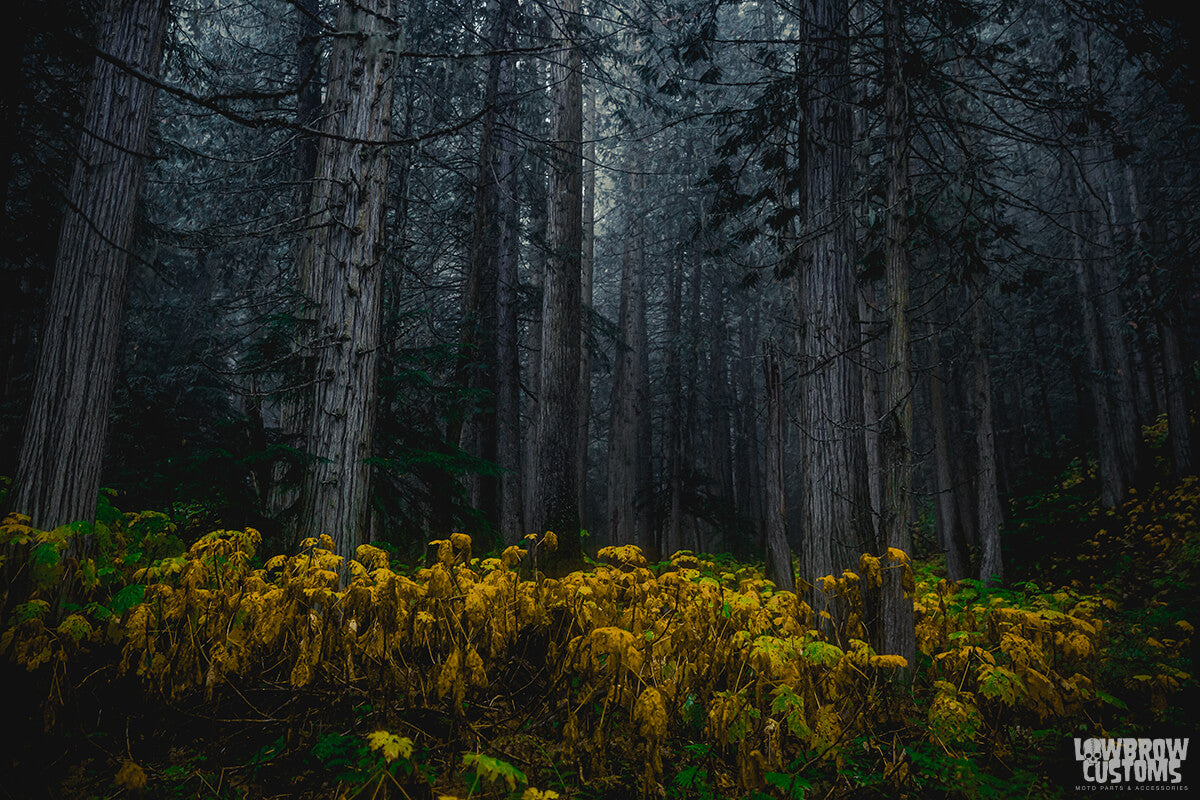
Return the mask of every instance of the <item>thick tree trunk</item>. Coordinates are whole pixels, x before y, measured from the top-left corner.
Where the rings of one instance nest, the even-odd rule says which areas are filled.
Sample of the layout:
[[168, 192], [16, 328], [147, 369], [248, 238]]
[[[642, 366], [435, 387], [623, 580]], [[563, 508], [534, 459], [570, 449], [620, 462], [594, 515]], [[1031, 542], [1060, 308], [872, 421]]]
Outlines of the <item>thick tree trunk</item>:
[[98, 48], [104, 55], [95, 60], [82, 121], [82, 131], [59, 236], [55, 272], [47, 302], [41, 344], [13, 495], [12, 510], [30, 515], [34, 525], [48, 530], [75, 520], [94, 521], [117, 358], [127, 275], [155, 89], [124, 68], [154, 76], [158, 71], [167, 18], [166, 0], [109, 0], [100, 19]]
[[[899, 0], [886, 0], [884, 8], [884, 33], [886, 102], [885, 107], [888, 167], [885, 269], [886, 273], [888, 327], [885, 379], [885, 413], [881, 439], [884, 485], [881, 513], [883, 544], [912, 555], [911, 519], [913, 417], [911, 347], [909, 316], [910, 282], [909, 256], [907, 252], [909, 188], [907, 85], [903, 73], [903, 30]], [[905, 594], [899, 570], [890, 570], [883, 593], [884, 617], [882, 641], [885, 652], [904, 656], [911, 667], [915, 667], [915, 627], [912, 602]]]
[[[800, 427], [802, 434], [802, 527], [804, 538], [802, 578], [811, 583], [856, 564], [861, 552], [875, 551], [868, 489], [865, 478], [862, 385], [856, 350], [859, 340], [851, 215], [847, 213], [851, 186], [850, 151], [849, 54], [845, 32], [849, 5], [843, 0], [812, 0], [809, 7], [809, 77], [813, 85], [806, 107], [805, 191], [808, 223], [812, 233], [810, 262], [798, 280], [802, 327]], [[818, 589], [813, 608], [823, 610], [829, 602]]]
[[773, 342], [769, 341], [764, 344], [764, 371], [767, 409], [765, 486], [766, 492], [766, 576], [779, 590], [795, 591], [795, 584], [790, 551], [786, 531], [786, 507], [784, 486], [783, 435], [783, 399], [781, 370], [777, 350]]
[[305, 243], [304, 263], [313, 276], [316, 351], [313, 401], [306, 448], [314, 458], [304, 484], [300, 530], [302, 536], [331, 535], [338, 553], [349, 556], [365, 538], [377, 393], [378, 354], [382, 319], [383, 236], [389, 157], [386, 143], [390, 134], [393, 90], [391, 79], [396, 57], [391, 0], [343, 1], [337, 19], [338, 36], [332, 50], [324, 112], [324, 135], [320, 144], [312, 204], [313, 227]]
[[547, 215], [548, 253], [543, 294], [540, 397], [538, 405], [536, 497], [536, 528], [556, 532], [559, 545], [555, 560], [560, 565], [574, 565], [580, 558], [578, 489], [576, 485], [579, 439], [577, 411], [580, 394], [579, 368], [582, 228], [582, 79], [580, 49], [581, 8], [579, 0], [561, 0], [550, 10], [557, 28], [561, 33], [562, 49], [553, 54], [551, 67], [553, 139], [551, 145]]

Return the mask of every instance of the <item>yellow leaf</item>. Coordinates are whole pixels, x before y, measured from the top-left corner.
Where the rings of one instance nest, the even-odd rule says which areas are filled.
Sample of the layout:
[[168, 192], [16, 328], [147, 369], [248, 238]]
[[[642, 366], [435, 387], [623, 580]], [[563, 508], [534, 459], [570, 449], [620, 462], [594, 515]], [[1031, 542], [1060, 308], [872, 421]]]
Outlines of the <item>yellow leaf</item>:
[[386, 761], [390, 763], [402, 755], [406, 760], [411, 756], [413, 749], [413, 741], [406, 737], [401, 737], [383, 730], [372, 732], [368, 737], [368, 744], [372, 750], [381, 751]]

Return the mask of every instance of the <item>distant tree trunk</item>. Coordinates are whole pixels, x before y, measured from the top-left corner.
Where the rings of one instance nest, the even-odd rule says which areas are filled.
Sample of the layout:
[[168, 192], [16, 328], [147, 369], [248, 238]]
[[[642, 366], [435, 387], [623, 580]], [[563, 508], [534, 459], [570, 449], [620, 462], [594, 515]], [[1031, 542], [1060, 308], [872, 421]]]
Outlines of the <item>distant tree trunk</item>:
[[711, 438], [709, 455], [710, 473], [713, 483], [713, 493], [724, 508], [732, 510], [734, 503], [733, 476], [733, 446], [731, 428], [732, 395], [729, 368], [728, 328], [726, 296], [723, 273], [717, 272], [711, 287], [713, 296], [708, 305], [711, 310], [707, 397], [712, 418], [708, 428]]
[[947, 574], [950, 580], [957, 581], [970, 576], [970, 562], [965, 537], [956, 502], [957, 489], [951, 452], [950, 435], [944, 399], [945, 371], [939, 358], [930, 379], [930, 391], [936, 478], [936, 509], [940, 543], [946, 553]]
[[669, 557], [684, 547], [683, 536], [683, 394], [681, 356], [682, 291], [684, 259], [676, 253], [671, 260], [670, 285], [666, 311], [666, 385], [667, 399], [664, 422], [664, 453], [666, 462], [667, 512], [663, 537], [663, 557]]
[[1072, 165], [1067, 165], [1068, 194], [1079, 206], [1069, 216], [1072, 232], [1072, 242], [1075, 272], [1087, 351], [1088, 381], [1094, 413], [1102, 504], [1110, 509], [1122, 502], [1133, 482], [1132, 466], [1121, 443], [1121, 418], [1116, 409], [1118, 401], [1112, 395], [1106, 355], [1106, 337], [1103, 330], [1104, 322], [1096, 302], [1097, 291], [1091, 254], [1086, 244], [1090, 235], [1085, 224], [1087, 213], [1080, 181]]
[[[809, 73], [813, 84], [807, 100], [805, 123], [808, 127], [804, 162], [808, 221], [812, 234], [810, 261], [800, 276], [799, 287], [802, 330], [800, 419], [803, 479], [801, 512], [804, 537], [802, 576], [808, 583], [856, 564], [860, 553], [876, 551], [866, 479], [861, 376], [855, 351], [859, 341], [851, 214], [847, 214], [851, 185], [850, 152], [849, 55], [846, 34], [848, 3], [843, 0], [814, 0], [810, 6]], [[827, 603], [818, 590], [813, 607], [820, 611]]]
[[[496, 283], [495, 288], [496, 316], [495, 375], [496, 463], [500, 467], [498, 505], [498, 529], [502, 543], [516, 543], [525, 532], [522, 450], [520, 416], [519, 293], [518, 265], [520, 242], [519, 230], [518, 149], [515, 133], [517, 107], [513, 88], [514, 56], [501, 53], [498, 58], [495, 104], [496, 114], [493, 160], [497, 196], [495, 268]], [[514, 0], [502, 0], [497, 13], [498, 47], [503, 50], [511, 48], [513, 19], [517, 12]]]
[[[1185, 360], [1178, 330], [1180, 316], [1175, 293], [1165, 289], [1152, 264], [1145, 263], [1143, 273], [1148, 281], [1153, 304], [1155, 325], [1158, 334], [1168, 428], [1168, 442], [1175, 475], [1179, 477], [1193, 473], [1193, 456], [1185, 377]], [[1126, 176], [1137, 249], [1151, 248], [1154, 242], [1141, 202], [1138, 177], [1132, 165], [1126, 165]]]
[[582, 249], [581, 300], [582, 305], [580, 371], [581, 400], [578, 411], [579, 451], [577, 479], [582, 527], [588, 527], [587, 481], [589, 457], [592, 371], [591, 318], [593, 311], [595, 248], [595, 201], [597, 120], [594, 88], [589, 87], [584, 96], [584, 121]]
[[551, 66], [553, 140], [551, 144], [547, 216], [548, 255], [543, 293], [541, 351], [541, 390], [538, 406], [536, 495], [537, 529], [555, 531], [559, 544], [554, 560], [559, 565], [574, 565], [580, 558], [578, 490], [576, 485], [579, 439], [577, 410], [581, 394], [579, 373], [582, 225], [582, 78], [579, 40], [581, 29], [581, 0], [559, 0], [551, 10], [562, 36], [563, 49], [553, 54]]
[[538, 461], [539, 446], [537, 432], [541, 394], [542, 356], [541, 346], [542, 328], [542, 310], [548, 250], [546, 220], [547, 199], [544, 167], [537, 160], [534, 164], [529, 201], [530, 225], [529, 238], [531, 242], [529, 264], [531, 292], [536, 302], [526, 333], [526, 349], [530, 352], [525, 381], [528, 387], [525, 417], [523, 492], [527, 525], [532, 533], [543, 517], [536, 503], [540, 502], [538, 495], [539, 474]]
[[[320, 138], [314, 133], [303, 131], [296, 134], [294, 157], [297, 213], [302, 219], [296, 239], [295, 252], [299, 291], [295, 313], [296, 328], [293, 334], [296, 352], [282, 378], [284, 390], [280, 403], [280, 432], [288, 446], [300, 446], [308, 428], [309, 406], [312, 396], [309, 384], [314, 373], [310, 338], [312, 334], [312, 310], [309, 306], [313, 286], [312, 263], [305, 261], [304, 239], [307, 233]], [[322, 86], [321, 56], [318, 47], [321, 29], [318, 0], [297, 0], [295, 6], [297, 21], [296, 64], [297, 124], [310, 129], [319, 127]], [[271, 468], [270, 485], [266, 491], [268, 512], [282, 524], [284, 541], [290, 542], [295, 538], [296, 504], [300, 495], [300, 474], [291, 474], [287, 462], [276, 462]]]
[[386, 143], [390, 135], [393, 88], [390, 81], [396, 57], [391, 0], [342, 0], [337, 20], [338, 37], [333, 44], [323, 117], [325, 121], [319, 149], [312, 204], [313, 227], [305, 243], [305, 262], [314, 277], [315, 355], [314, 392], [306, 449], [314, 457], [304, 484], [300, 530], [302, 536], [331, 535], [338, 553], [349, 556], [365, 538], [377, 393], [378, 354], [382, 321], [383, 236], [389, 159]]
[[884, 415], [881, 409], [879, 365], [882, 361], [877, 356], [879, 329], [875, 304], [877, 289], [874, 282], [866, 282], [860, 287], [858, 295], [860, 317], [863, 408], [864, 420], [864, 442], [867, 474], [868, 494], [870, 500], [872, 522], [877, 535], [883, 530], [884, 500], [884, 475], [881, 428]]
[[[691, 284], [688, 291], [685, 343], [685, 352], [689, 353], [686, 366], [687, 370], [684, 403], [684, 423], [682, 439], [682, 464], [685, 475], [694, 475], [697, 471], [697, 454], [699, 434], [699, 397], [701, 381], [701, 367], [703, 360], [699, 343], [701, 339], [701, 313], [704, 278], [704, 263], [699, 240], [687, 252], [691, 265]], [[683, 537], [686, 549], [703, 550], [699, 520], [692, 514], [682, 518], [688, 525]], [[700, 236], [704, 235], [707, 222], [703, 209], [700, 213]]]
[[[469, 271], [464, 300], [463, 350], [459, 363], [460, 380], [480, 391], [484, 399], [479, 413], [471, 420], [468, 435], [473, 455], [500, 466], [499, 475], [477, 475], [473, 482], [473, 502], [503, 541], [516, 541], [522, 528], [521, 475], [519, 416], [519, 365], [517, 343], [517, 270], [516, 143], [514, 139], [513, 57], [505, 52], [512, 45], [512, 19], [516, 12], [513, 0], [501, 0], [493, 5], [489, 38], [498, 52], [489, 61], [476, 181]], [[454, 441], [458, 427], [453, 425], [447, 433]]]
[[783, 445], [783, 402], [781, 370], [777, 351], [773, 342], [769, 341], [764, 344], [764, 371], [767, 409], [765, 486], [766, 491], [766, 576], [779, 590], [794, 591], [795, 585], [790, 551], [786, 531], [786, 508], [784, 486]]
[[981, 551], [980, 580], [991, 585], [1002, 584], [1004, 580], [1004, 567], [1000, 544], [1001, 510], [998, 493], [990, 372], [988, 361], [987, 343], [989, 335], [986, 297], [982, 277], [976, 275], [971, 278], [973, 326], [972, 330], [973, 386], [978, 466], [977, 486], [978, 498], [978, 528]]
[[[907, 247], [909, 191], [908, 130], [908, 98], [903, 66], [903, 25], [899, 0], [884, 0], [885, 108], [888, 170], [885, 268], [886, 272], [888, 329], [887, 341], [885, 414], [881, 440], [884, 481], [881, 536], [885, 545], [912, 555], [911, 517], [913, 419], [910, 326], [909, 321], [910, 273]], [[915, 625], [911, 598], [906, 597], [899, 571], [891, 570], [883, 592], [884, 619], [882, 640], [885, 652], [905, 656], [910, 667], [915, 668]]]
[[735, 424], [737, 432], [735, 439], [735, 493], [738, 514], [753, 534], [753, 539], [743, 544], [751, 552], [760, 552], [765, 546], [765, 489], [762, 472], [763, 457], [760, 445], [758, 417], [761, 406], [760, 395], [753, 367], [759, 353], [758, 307], [751, 298], [744, 305], [738, 325], [739, 346], [738, 355], [732, 371], [735, 391]]
[[[94, 521], [100, 481], [125, 296], [129, 251], [132, 245], [155, 89], [132, 73], [158, 74], [169, 5], [163, 0], [109, 0], [100, 16], [98, 48], [103, 55], [95, 59], [82, 120], [82, 130], [59, 235], [55, 271], [47, 302], [40, 348], [13, 494], [12, 510], [30, 515], [35, 526], [48, 530], [75, 520]], [[84, 541], [73, 555], [80, 557], [88, 545]]]
[[[1068, 164], [1068, 196], [1073, 196], [1078, 208], [1070, 215], [1077, 277], [1084, 317], [1089, 361], [1092, 372], [1092, 395], [1096, 409], [1102, 504], [1110, 508], [1121, 502], [1138, 474], [1141, 445], [1131, 362], [1121, 323], [1124, 317], [1118, 286], [1112, 230], [1103, 198], [1108, 192], [1103, 180], [1102, 157], [1096, 142], [1100, 135], [1093, 120], [1085, 120], [1087, 131], [1085, 141], [1072, 152], [1072, 163]], [[1076, 82], [1081, 87], [1089, 89], [1092, 79], [1088, 53], [1089, 22], [1075, 19], [1073, 33], [1075, 49], [1080, 55], [1076, 69]]]
[[653, 487], [653, 438], [651, 398], [649, 337], [647, 333], [646, 284], [643, 241], [642, 249], [643, 255], [642, 301], [638, 304], [639, 327], [642, 332], [640, 345], [641, 351], [635, 383], [637, 416], [635, 467], [635, 528], [637, 532], [636, 542], [648, 556], [656, 560], [661, 556], [655, 537], [653, 507], [650, 501]]
[[612, 396], [607, 475], [607, 516], [609, 541], [616, 545], [641, 544], [644, 534], [638, 525], [639, 517], [635, 505], [639, 492], [639, 454], [642, 417], [647, 411], [640, 399], [640, 379], [645, 367], [643, 361], [646, 339], [645, 320], [643, 198], [645, 182], [638, 145], [630, 145], [625, 167], [629, 182], [629, 191], [624, 203], [624, 232], [616, 361]]

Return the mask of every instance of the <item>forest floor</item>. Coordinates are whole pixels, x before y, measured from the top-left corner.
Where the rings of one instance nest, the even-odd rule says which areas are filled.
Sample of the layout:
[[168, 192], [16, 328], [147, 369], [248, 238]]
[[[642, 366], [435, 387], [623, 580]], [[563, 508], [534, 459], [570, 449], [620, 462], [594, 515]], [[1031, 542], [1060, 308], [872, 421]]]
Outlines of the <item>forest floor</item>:
[[[8, 614], [0, 644], [10, 742], [0, 757], [0, 798], [596, 798], [1071, 797], [1096, 788], [1084, 771], [1126, 763], [1121, 789], [1200, 789], [1195, 757], [1168, 758], [1172, 740], [1196, 734], [1193, 626], [1200, 583], [1200, 481], [1193, 477], [1144, 489], [1115, 511], [1099, 509], [1087, 470], [1079, 463], [1010, 506], [1007, 539], [1020, 577], [1002, 589], [944, 580], [941, 562], [891, 551], [819, 583], [815, 596], [831, 600], [832, 616], [765, 582], [759, 565], [687, 552], [653, 565], [635, 548], [605, 548], [588, 568], [554, 581], [529, 574], [530, 550], [553, 545], [536, 539], [488, 558], [473, 557], [468, 536], [439, 541], [431, 567], [393, 567], [385, 550], [366, 545], [350, 563], [329, 552], [327, 541], [308, 541], [300, 555], [261, 557], [255, 531], [214, 531], [191, 541], [166, 515], [104, 513], [92, 558], [76, 570], [83, 594], [54, 613], [66, 545], [79, 530], [35, 531], [13, 516], [0, 529], [5, 559], [28, 564], [4, 588]], [[880, 587], [894, 579], [909, 584], [917, 622], [918, 663], [875, 653], [867, 643]], [[1163, 740], [1147, 759], [1111, 762], [1077, 758], [1107, 736]]]

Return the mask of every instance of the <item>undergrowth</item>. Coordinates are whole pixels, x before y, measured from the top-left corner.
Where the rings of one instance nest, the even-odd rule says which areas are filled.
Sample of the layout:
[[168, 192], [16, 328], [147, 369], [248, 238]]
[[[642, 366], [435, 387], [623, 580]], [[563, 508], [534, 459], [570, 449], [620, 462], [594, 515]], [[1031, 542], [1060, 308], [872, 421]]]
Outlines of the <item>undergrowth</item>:
[[[901, 551], [862, 555], [857, 570], [820, 580], [810, 595], [776, 591], [757, 565], [685, 552], [651, 565], [636, 547], [604, 548], [590, 568], [555, 581], [530, 569], [537, 550], [555, 546], [553, 533], [480, 559], [462, 533], [432, 543], [438, 557], [427, 567], [393, 569], [387, 551], [367, 544], [349, 561], [333, 553], [328, 537], [306, 541], [300, 554], [260, 557], [257, 531], [213, 531], [184, 549], [173, 522], [160, 514], [114, 514], [94, 528], [31, 529], [26, 518], [10, 515], [0, 528], [7, 580], [0, 652], [40, 713], [32, 739], [42, 747], [90, 744], [69, 770], [34, 771], [58, 781], [58, 796], [249, 797], [265, 796], [458, 798], [649, 797], [1053, 797], [1069, 786], [1046, 778], [1059, 773], [1070, 737], [1141, 732], [1177, 720], [1182, 698], [1193, 696], [1191, 604], [1196, 583], [1198, 484], [1192, 477], [1175, 486], [1155, 488], [1111, 513], [1064, 503], [1093, 526], [1089, 545], [1055, 568], [1063, 584], [1027, 582], [1001, 589], [945, 580], [936, 559], [912, 564]], [[918, 664], [874, 651], [868, 643], [872, 599], [891, 574], [906, 581], [915, 606]], [[92, 557], [72, 561], [72, 539], [90, 535]], [[63, 605], [57, 590], [72, 577], [80, 589]], [[801, 597], [815, 597], [836, 613], [816, 613]], [[36, 758], [31, 745], [14, 762]]]

